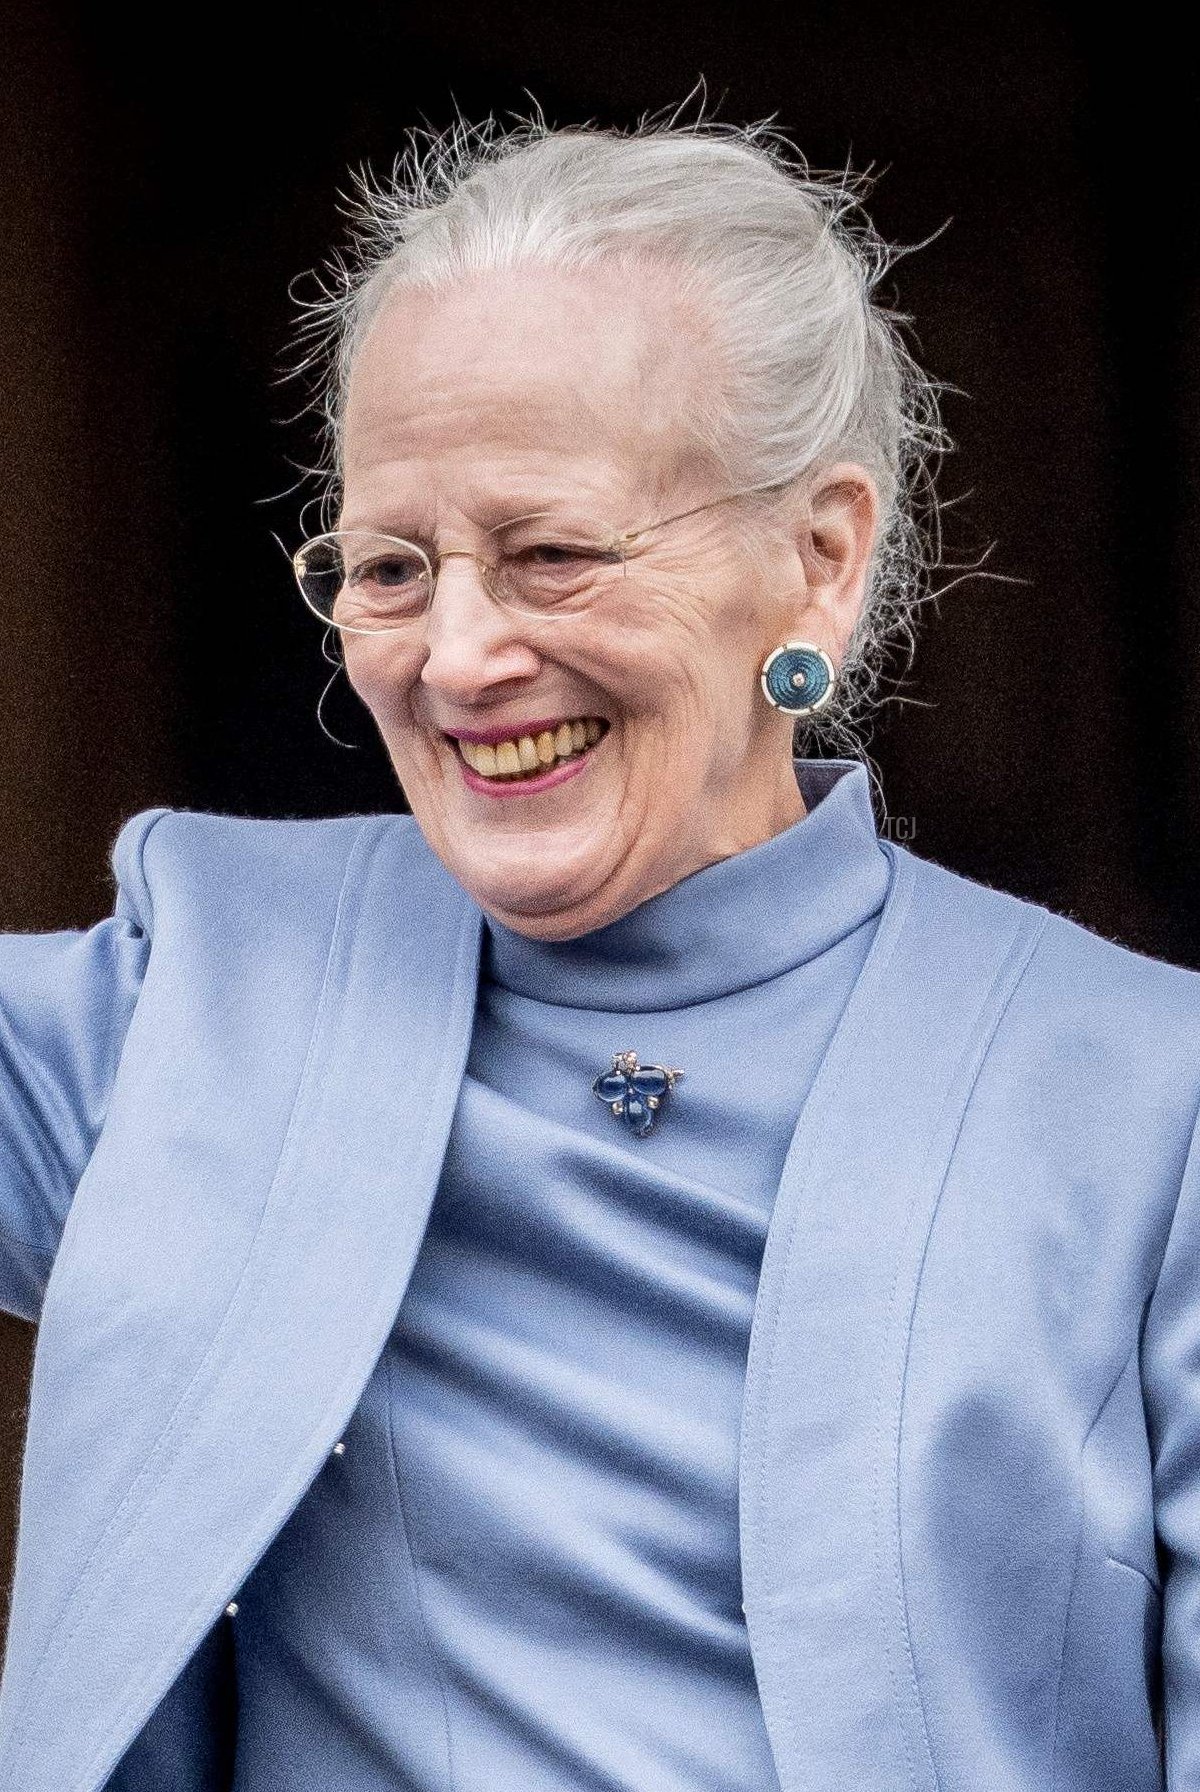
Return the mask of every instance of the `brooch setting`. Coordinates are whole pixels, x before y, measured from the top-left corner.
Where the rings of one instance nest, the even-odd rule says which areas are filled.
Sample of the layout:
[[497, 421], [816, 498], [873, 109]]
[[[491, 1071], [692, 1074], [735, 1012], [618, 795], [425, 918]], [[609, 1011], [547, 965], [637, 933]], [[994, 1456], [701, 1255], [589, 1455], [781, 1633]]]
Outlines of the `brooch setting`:
[[608, 1106], [615, 1117], [622, 1119], [636, 1137], [646, 1137], [664, 1113], [674, 1084], [684, 1075], [683, 1070], [655, 1065], [640, 1065], [635, 1051], [622, 1051], [613, 1054], [611, 1069], [600, 1074], [593, 1083], [593, 1094]]

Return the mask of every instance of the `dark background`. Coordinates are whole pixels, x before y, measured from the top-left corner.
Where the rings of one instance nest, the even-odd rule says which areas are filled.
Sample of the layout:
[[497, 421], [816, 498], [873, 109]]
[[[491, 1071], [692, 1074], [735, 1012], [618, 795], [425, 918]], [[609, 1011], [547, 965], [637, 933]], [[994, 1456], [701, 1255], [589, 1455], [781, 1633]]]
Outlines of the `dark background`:
[[[123, 818], [152, 803], [262, 815], [321, 815], [403, 806], [369, 718], [340, 677], [323, 711], [333, 732], [362, 745], [339, 751], [317, 727], [314, 708], [330, 671], [271, 532], [296, 545], [300, 497], [278, 500], [312, 449], [295, 384], [281, 383], [294, 313], [287, 286], [344, 237], [338, 197], [352, 164], [388, 168], [408, 127], [529, 109], [528, 89], [553, 123], [632, 124], [643, 111], [679, 103], [703, 73], [718, 117], [740, 122], [772, 114], [816, 166], [882, 169], [870, 211], [886, 237], [912, 243], [949, 228], [897, 268], [888, 288], [916, 319], [918, 355], [963, 394], [944, 403], [957, 451], [942, 469], [950, 557], [971, 558], [994, 542], [989, 565], [1020, 583], [967, 582], [928, 612], [903, 704], [885, 707], [870, 745], [891, 811], [918, 853], [1042, 902], [1138, 949], [1200, 968], [1200, 646], [1197, 244], [1193, 190], [1196, 69], [1153, 8], [1103, 18], [1052, 5], [730, 8], [716, 0], [566, 9], [355, 5], [142, 10], [8, 4], [0, 112], [0, 714], [0, 928], [85, 927], [112, 908], [108, 850]], [[0, 1320], [0, 1521], [14, 1514], [30, 1328]]]

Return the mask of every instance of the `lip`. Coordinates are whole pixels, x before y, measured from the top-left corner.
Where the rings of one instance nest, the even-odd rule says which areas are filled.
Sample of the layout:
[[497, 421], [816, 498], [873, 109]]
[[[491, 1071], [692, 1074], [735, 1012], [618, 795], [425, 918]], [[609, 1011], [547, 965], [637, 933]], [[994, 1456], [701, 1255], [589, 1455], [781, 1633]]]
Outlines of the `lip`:
[[[442, 730], [447, 739], [454, 741], [460, 740], [477, 745], [494, 745], [507, 740], [518, 740], [524, 735], [534, 737], [543, 732], [556, 732], [563, 722], [583, 719], [590, 712], [581, 712], [575, 715], [561, 715], [555, 719], [535, 720], [530, 722], [512, 723], [507, 726], [481, 731], [462, 729]], [[597, 715], [596, 720], [608, 720]]]
[[[455, 756], [465, 783], [469, 789], [494, 798], [511, 798], [533, 796], [565, 782], [587, 768], [595, 753], [602, 747], [608, 732], [582, 755], [563, 761], [534, 777], [511, 782], [496, 778], [489, 779], [475, 772], [456, 751]], [[512, 738], [501, 734], [500, 739]]]

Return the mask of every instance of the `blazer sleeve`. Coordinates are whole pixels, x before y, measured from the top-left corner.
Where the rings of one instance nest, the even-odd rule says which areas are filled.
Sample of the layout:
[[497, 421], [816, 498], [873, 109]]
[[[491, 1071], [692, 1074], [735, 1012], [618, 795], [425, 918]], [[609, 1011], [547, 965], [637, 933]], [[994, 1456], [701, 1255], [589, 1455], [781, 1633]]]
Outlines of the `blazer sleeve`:
[[1163, 1738], [1167, 1788], [1172, 1792], [1200, 1786], [1200, 1118], [1194, 1128], [1158, 1278], [1147, 1309], [1142, 1338], [1142, 1373], [1152, 1467], [1156, 1535], [1162, 1575]]
[[152, 935], [151, 905], [141, 858], [147, 836], [166, 808], [135, 813], [121, 828], [109, 856], [117, 886], [113, 913], [87, 930], [0, 935], [0, 1309], [35, 1322], [73, 1196], [103, 1126], [121, 1052], [146, 971]]

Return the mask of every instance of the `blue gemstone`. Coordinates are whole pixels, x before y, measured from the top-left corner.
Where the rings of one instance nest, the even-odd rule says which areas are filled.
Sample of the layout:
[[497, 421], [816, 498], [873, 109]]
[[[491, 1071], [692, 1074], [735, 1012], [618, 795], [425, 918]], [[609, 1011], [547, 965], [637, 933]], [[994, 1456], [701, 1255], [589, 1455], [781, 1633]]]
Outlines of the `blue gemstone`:
[[624, 1099], [628, 1090], [628, 1080], [622, 1072], [607, 1072], [598, 1077], [593, 1085], [593, 1089], [598, 1098], [608, 1103]]
[[655, 1115], [636, 1094], [630, 1094], [626, 1101], [625, 1112], [626, 1119], [632, 1131], [638, 1136], [644, 1136], [649, 1133], [654, 1123]]
[[669, 1088], [669, 1080], [663, 1068], [653, 1066], [639, 1068], [633, 1072], [629, 1080], [633, 1089], [641, 1096], [664, 1096]]

